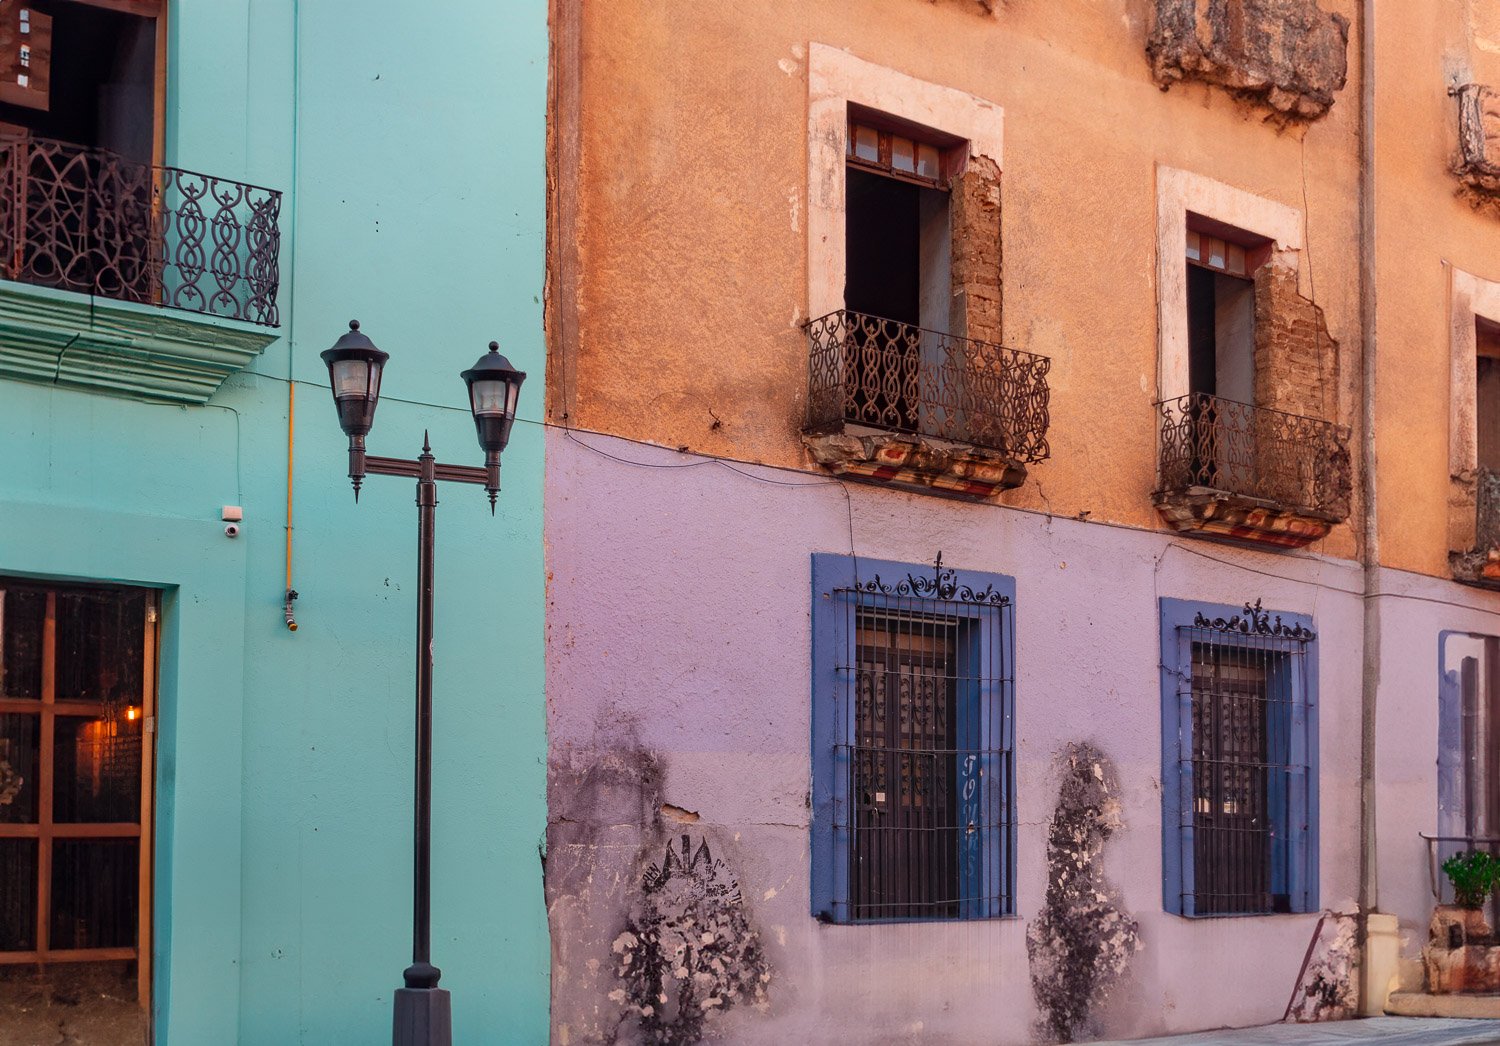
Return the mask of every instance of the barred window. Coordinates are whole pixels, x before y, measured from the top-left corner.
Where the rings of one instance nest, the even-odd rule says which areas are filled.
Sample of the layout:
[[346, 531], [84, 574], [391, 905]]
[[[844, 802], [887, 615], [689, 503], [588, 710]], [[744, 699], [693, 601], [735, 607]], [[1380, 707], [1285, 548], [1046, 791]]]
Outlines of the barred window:
[[1316, 907], [1316, 841], [1315, 638], [1309, 619], [1263, 610], [1259, 601], [1239, 609], [1162, 600], [1164, 756], [1163, 760], [1165, 903], [1168, 910], [1191, 916], [1244, 915], [1309, 911]]
[[1013, 911], [1012, 619], [1014, 582], [1001, 576], [860, 560], [843, 556], [814, 556], [814, 915], [836, 922], [988, 918]]

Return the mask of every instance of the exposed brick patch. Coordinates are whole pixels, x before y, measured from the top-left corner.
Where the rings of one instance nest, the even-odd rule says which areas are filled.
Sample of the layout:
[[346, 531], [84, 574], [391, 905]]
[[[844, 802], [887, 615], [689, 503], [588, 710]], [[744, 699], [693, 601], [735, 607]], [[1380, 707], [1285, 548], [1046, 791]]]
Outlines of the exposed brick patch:
[[953, 224], [953, 304], [950, 321], [954, 335], [979, 341], [1002, 342], [1001, 329], [1001, 171], [988, 156], [975, 156], [954, 181], [949, 213]]
[[1330, 421], [1337, 421], [1338, 345], [1329, 335], [1322, 309], [1299, 293], [1297, 269], [1274, 259], [1255, 272], [1255, 393], [1257, 406]]
[[950, 322], [955, 336], [1002, 343], [1002, 318], [1001, 173], [993, 160], [981, 156], [970, 159], [963, 173], [953, 180], [950, 207], [952, 234], [951, 274], [952, 297]]
[[1165, 89], [1178, 81], [1191, 79], [1218, 85], [1265, 105], [1282, 118], [1309, 120], [1323, 116], [1346, 83], [1349, 22], [1343, 15], [1323, 11], [1314, 0], [1156, 0], [1156, 22], [1146, 47], [1156, 81]]

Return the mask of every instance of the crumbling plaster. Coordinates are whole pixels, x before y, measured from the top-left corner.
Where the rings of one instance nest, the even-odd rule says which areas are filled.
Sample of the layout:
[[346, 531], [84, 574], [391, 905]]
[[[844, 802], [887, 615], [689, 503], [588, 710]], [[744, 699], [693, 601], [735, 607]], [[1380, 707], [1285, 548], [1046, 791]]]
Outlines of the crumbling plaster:
[[1316, 0], [1156, 0], [1155, 24], [1146, 49], [1154, 74], [1164, 90], [1183, 79], [1199, 80], [1222, 87], [1267, 107], [1273, 115], [1285, 120], [1310, 120], [1324, 116], [1347, 81], [1350, 19], [1339, 13], [1324, 11]]

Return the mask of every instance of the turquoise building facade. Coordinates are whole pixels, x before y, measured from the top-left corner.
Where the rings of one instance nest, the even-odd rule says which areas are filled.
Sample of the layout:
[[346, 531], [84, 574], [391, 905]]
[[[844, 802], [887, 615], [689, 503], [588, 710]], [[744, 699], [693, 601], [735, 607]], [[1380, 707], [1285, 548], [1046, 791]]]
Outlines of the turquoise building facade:
[[[158, 1045], [379, 1043], [390, 1035], [391, 996], [410, 957], [416, 514], [411, 480], [370, 476], [356, 505], [320, 352], [354, 319], [390, 357], [369, 452], [415, 458], [427, 431], [439, 462], [482, 462], [460, 375], [494, 338], [527, 377], [494, 518], [479, 487], [444, 486], [437, 515], [432, 956], [452, 994], [455, 1043], [546, 1041], [549, 957], [541, 878], [546, 750], [543, 695], [542, 430], [547, 24], [543, 0], [449, 0], [439, 6], [331, 0], [167, 0], [159, 156], [169, 165], [280, 192], [275, 326], [6, 279], [0, 288], [0, 578], [139, 585], [160, 592], [150, 908], [150, 1015]], [[239, 536], [227, 537], [224, 506], [243, 509]]]

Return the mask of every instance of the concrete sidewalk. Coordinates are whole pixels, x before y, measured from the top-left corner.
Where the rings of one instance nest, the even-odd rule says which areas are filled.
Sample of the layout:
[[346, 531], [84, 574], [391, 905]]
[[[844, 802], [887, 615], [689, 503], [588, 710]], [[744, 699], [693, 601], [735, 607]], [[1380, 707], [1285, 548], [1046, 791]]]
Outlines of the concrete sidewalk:
[[1347, 1046], [1359, 1043], [1374, 1043], [1380, 1046], [1455, 1046], [1473, 1044], [1500, 1043], [1500, 1021], [1391, 1017], [1314, 1024], [1278, 1024], [1245, 1029], [1231, 1029], [1130, 1041], [1132, 1046], [1262, 1046]]

